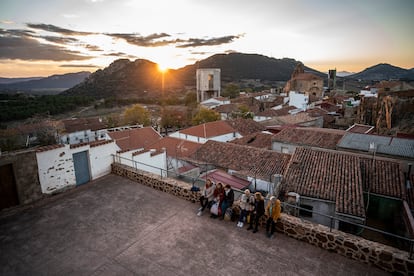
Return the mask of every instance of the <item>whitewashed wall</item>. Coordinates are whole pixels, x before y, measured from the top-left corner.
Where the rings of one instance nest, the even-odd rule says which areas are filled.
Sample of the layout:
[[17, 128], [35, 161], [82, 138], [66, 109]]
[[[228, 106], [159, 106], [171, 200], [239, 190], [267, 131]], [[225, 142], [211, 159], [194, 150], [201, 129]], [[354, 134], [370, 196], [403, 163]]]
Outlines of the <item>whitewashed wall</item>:
[[36, 153], [36, 156], [38, 164], [38, 169], [39, 179], [41, 187], [42, 192], [47, 194], [63, 188], [69, 186], [74, 186], [76, 183], [73, 160], [69, 145], [65, 145], [64, 147]]
[[113, 156], [119, 149], [115, 142], [109, 143], [94, 147], [89, 148], [89, 152], [91, 175], [92, 180], [93, 180], [108, 174], [111, 172], [111, 165], [113, 162]]
[[133, 160], [136, 161], [135, 166], [135, 168], [159, 175], [163, 177], [167, 175], [167, 157], [166, 152], [159, 153], [152, 155], [152, 151], [144, 151], [143, 153], [133, 156]]
[[86, 145], [80, 147], [70, 148], [70, 145], [66, 144], [62, 147], [57, 148], [45, 151], [37, 152], [36, 156], [38, 164], [38, 173], [42, 192], [47, 194], [68, 187], [76, 185], [76, 178], [74, 169], [73, 154], [80, 152], [87, 151], [88, 153], [90, 173], [91, 180], [95, 179], [110, 173], [113, 160], [112, 155], [116, 153], [119, 149], [115, 142], [113, 142], [93, 147]]
[[179, 132], [175, 132], [171, 134], [168, 136], [177, 138], [195, 142], [200, 143], [205, 143], [209, 140], [211, 140], [221, 142], [227, 142], [233, 140], [237, 138], [241, 138], [242, 136], [241, 134], [237, 132], [233, 133], [230, 133], [218, 136], [206, 138], [195, 136], [184, 134]]

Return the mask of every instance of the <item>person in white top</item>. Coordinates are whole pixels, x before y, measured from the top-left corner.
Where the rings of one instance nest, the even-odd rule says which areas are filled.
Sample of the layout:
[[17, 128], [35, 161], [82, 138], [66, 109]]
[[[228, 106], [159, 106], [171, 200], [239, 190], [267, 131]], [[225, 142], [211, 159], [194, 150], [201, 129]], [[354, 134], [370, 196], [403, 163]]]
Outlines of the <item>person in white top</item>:
[[214, 197], [214, 192], [215, 186], [211, 180], [209, 179], [207, 179], [206, 183], [202, 191], [202, 194], [200, 198], [200, 202], [201, 206], [198, 210], [197, 216], [201, 216], [205, 208], [211, 209], [210, 208], [213, 203]]
[[253, 209], [254, 207], [254, 196], [251, 194], [249, 189], [246, 189], [244, 193], [245, 194], [242, 194], [240, 201], [240, 214], [237, 226], [238, 227], [242, 228], [247, 217]]

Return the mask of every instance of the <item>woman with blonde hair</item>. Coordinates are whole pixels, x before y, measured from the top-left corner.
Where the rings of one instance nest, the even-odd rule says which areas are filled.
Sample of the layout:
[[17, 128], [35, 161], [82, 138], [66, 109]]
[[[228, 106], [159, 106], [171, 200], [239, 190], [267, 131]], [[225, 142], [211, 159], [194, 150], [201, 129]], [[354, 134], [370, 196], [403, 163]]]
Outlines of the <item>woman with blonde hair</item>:
[[266, 233], [269, 238], [272, 238], [275, 231], [275, 229], [276, 223], [280, 216], [281, 212], [281, 205], [280, 200], [278, 200], [275, 196], [271, 196], [269, 201], [266, 207], [266, 214], [268, 217], [266, 224]]
[[238, 227], [242, 228], [244, 224], [244, 222], [252, 209], [252, 207], [254, 203], [254, 196], [251, 194], [249, 189], [246, 189], [244, 193], [241, 197], [239, 206], [240, 208], [240, 214], [237, 226]]

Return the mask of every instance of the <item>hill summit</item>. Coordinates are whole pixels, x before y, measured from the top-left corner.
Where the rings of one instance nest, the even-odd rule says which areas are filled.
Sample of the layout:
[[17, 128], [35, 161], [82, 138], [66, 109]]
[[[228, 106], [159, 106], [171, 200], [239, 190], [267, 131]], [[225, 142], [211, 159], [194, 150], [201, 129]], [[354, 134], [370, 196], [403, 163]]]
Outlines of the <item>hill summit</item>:
[[390, 80], [395, 79], [402, 80], [406, 79], [407, 80], [414, 80], [414, 71], [405, 69], [398, 67], [385, 63], [381, 63], [370, 67], [358, 73], [347, 76], [347, 78], [367, 80], [368, 81], [373, 81]]
[[[116, 60], [105, 69], [96, 71], [81, 83], [70, 89], [64, 92], [64, 94], [75, 95], [87, 95], [99, 98], [113, 97], [122, 98], [150, 98], [159, 96], [163, 91], [163, 82], [165, 90], [172, 91], [183, 90], [185, 86], [195, 86], [196, 82], [196, 70], [200, 68], [220, 68], [222, 82], [226, 83], [243, 79], [259, 79], [263, 81], [287, 81], [298, 62], [296, 60], [287, 58], [277, 59], [255, 54], [232, 53], [228, 54], [217, 54], [203, 60], [176, 70], [170, 70], [163, 74], [159, 71], [156, 63], [143, 59], [139, 59], [132, 61], [125, 59]], [[305, 68], [311, 71], [320, 73], [310, 68]]]

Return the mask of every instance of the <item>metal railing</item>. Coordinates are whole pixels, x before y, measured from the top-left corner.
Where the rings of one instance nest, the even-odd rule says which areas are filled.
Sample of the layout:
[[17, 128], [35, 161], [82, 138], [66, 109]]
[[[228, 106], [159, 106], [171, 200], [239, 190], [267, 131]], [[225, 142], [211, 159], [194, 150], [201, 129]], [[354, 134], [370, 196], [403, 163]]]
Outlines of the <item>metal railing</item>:
[[[409, 247], [399, 246], [398, 248], [409, 252], [409, 259], [414, 259], [414, 239], [401, 236], [368, 226], [321, 213], [305, 208], [299, 206], [294, 204], [290, 204], [286, 202], [282, 202], [282, 206], [285, 211], [287, 207], [293, 208], [296, 216], [302, 219], [307, 220], [305, 217], [301, 218], [300, 212], [301, 210], [305, 212], [324, 217], [330, 220], [329, 230], [335, 229], [336, 222], [341, 222], [352, 225], [358, 228], [363, 228], [356, 235], [360, 236], [363, 231], [367, 230], [393, 238], [403, 242], [405, 244]], [[193, 185], [200, 188], [205, 184], [205, 180], [198, 177], [192, 177], [178, 173], [172, 170], [168, 170], [123, 157], [117, 155], [113, 155], [113, 159], [114, 163], [122, 164], [144, 172], [151, 172], [157, 175], [162, 179], [166, 177], [170, 177]], [[235, 199], [238, 199], [244, 191], [233, 189], [235, 192]], [[340, 230], [340, 231], [349, 233], [355, 235], [355, 233]]]
[[[310, 209], [304, 208], [294, 204], [290, 204], [286, 202], [282, 202], [282, 206], [285, 211], [287, 206], [295, 210], [295, 216], [296, 216], [304, 220], [308, 220], [305, 217], [301, 218], [300, 212], [301, 210], [310, 213], [325, 217], [330, 219], [330, 224], [329, 226], [330, 230], [335, 229], [334, 226], [337, 222], [341, 222], [352, 225], [357, 228], [361, 228], [361, 231], [358, 231], [358, 233], [353, 233], [337, 229], [340, 231], [349, 233], [355, 235], [360, 236], [364, 230], [374, 231], [373, 232], [384, 235], [388, 237], [396, 239], [402, 242], [403, 244], [408, 246], [408, 248], [403, 246], [396, 246], [400, 249], [409, 252], [409, 258], [411, 261], [414, 257], [414, 239], [401, 236], [388, 232], [372, 227], [366, 225], [360, 224], [346, 220], [336, 217], [324, 214], [314, 211]], [[374, 239], [371, 240], [382, 243], [381, 242]], [[397, 247], [392, 245], [390, 246]]]

